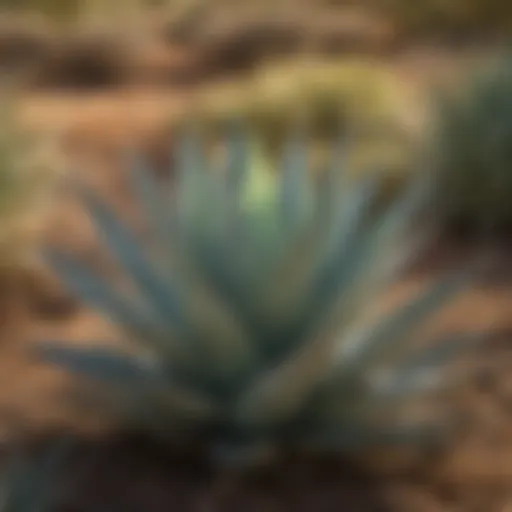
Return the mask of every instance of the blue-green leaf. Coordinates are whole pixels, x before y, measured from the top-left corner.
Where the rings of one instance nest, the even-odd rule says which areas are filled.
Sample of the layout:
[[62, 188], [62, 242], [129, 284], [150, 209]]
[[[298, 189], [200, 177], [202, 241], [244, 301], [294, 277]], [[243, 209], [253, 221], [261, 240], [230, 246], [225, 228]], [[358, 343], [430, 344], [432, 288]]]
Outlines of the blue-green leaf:
[[368, 362], [391, 352], [402, 345], [413, 329], [417, 328], [430, 316], [445, 306], [448, 301], [452, 300], [464, 289], [468, 287], [471, 282], [469, 278], [473, 273], [465, 272], [451, 275], [434, 283], [431, 287], [417, 299], [399, 310], [376, 327], [349, 340], [344, 344], [340, 353], [341, 357], [341, 375], [360, 371]]
[[193, 130], [189, 130], [183, 134], [178, 145], [177, 160], [178, 194], [177, 193], [178, 210], [180, 217], [181, 226], [185, 227], [193, 222], [199, 222], [198, 216], [203, 213], [208, 190], [205, 186], [204, 179], [208, 174], [210, 168], [204, 156], [203, 146], [200, 142], [199, 134]]
[[140, 157], [134, 155], [129, 158], [129, 163], [128, 167], [133, 191], [138, 199], [143, 209], [143, 213], [149, 215], [152, 228], [157, 236], [159, 237], [164, 249], [168, 250], [172, 247], [171, 238], [174, 230], [173, 215], [169, 197], [160, 190], [150, 172]]
[[310, 218], [313, 211], [314, 204], [313, 189], [308, 162], [308, 155], [305, 149], [307, 147], [306, 140], [298, 134], [289, 141], [285, 149], [284, 162], [280, 187], [281, 195], [280, 199], [282, 220], [287, 230], [293, 232], [299, 227], [303, 225], [306, 220]]
[[44, 254], [46, 260], [69, 290], [78, 295], [80, 299], [90, 306], [96, 309], [103, 315], [128, 330], [143, 335], [154, 330], [157, 326], [153, 317], [139, 304], [133, 304], [119, 293], [101, 278], [73, 258], [57, 251], [47, 250]]
[[393, 399], [409, 396], [417, 397], [423, 392], [445, 385], [451, 382], [450, 376], [445, 374], [446, 366], [453, 362], [455, 358], [477, 346], [487, 337], [485, 333], [468, 333], [457, 336], [444, 337], [433, 343], [429, 343], [427, 347], [421, 350], [405, 360], [392, 369], [392, 375], [384, 389], [374, 389], [378, 401], [384, 396], [388, 396]]
[[104, 203], [90, 190], [85, 187], [81, 189], [83, 199], [96, 225], [102, 234], [105, 242], [113, 254], [125, 269], [164, 323], [171, 324], [178, 330], [185, 328], [183, 318], [184, 303], [168, 276], [163, 276], [156, 272], [155, 265], [150, 262], [144, 254], [142, 248], [130, 231]]
[[105, 348], [82, 348], [72, 347], [61, 344], [46, 342], [36, 349], [38, 354], [43, 360], [63, 368], [69, 372], [98, 381], [106, 383], [136, 386], [160, 379], [161, 375], [157, 366], [118, 351]]
[[227, 170], [226, 177], [228, 196], [233, 199], [240, 200], [242, 191], [248, 176], [250, 161], [250, 147], [248, 143], [248, 137], [246, 132], [240, 122], [232, 123], [226, 143], [227, 147]]

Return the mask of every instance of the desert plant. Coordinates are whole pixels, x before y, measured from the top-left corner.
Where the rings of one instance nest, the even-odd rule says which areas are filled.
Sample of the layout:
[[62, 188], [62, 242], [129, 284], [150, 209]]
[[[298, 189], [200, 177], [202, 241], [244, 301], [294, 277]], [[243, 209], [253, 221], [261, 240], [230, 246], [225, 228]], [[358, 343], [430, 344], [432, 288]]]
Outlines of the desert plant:
[[[418, 117], [415, 110], [421, 108], [422, 101], [415, 89], [407, 87], [388, 69], [371, 60], [349, 59], [339, 62], [306, 58], [264, 66], [243, 82], [235, 82], [231, 86], [209, 89], [195, 101], [194, 113], [205, 134], [213, 138], [222, 133], [233, 117], [242, 118], [263, 143], [267, 152], [277, 158], [289, 132], [300, 122], [311, 137], [315, 161], [311, 165], [322, 167], [333, 141], [341, 129], [355, 139], [348, 156], [350, 171], [355, 173], [378, 172], [387, 176], [390, 190], [398, 190], [409, 177], [410, 165], [417, 142], [417, 131], [409, 120]], [[182, 119], [173, 120], [174, 127], [179, 129], [183, 123]]]
[[301, 115], [307, 120], [313, 136], [321, 138], [337, 136], [341, 121], [346, 121], [364, 127], [374, 124], [386, 123], [387, 129], [403, 125], [404, 112], [411, 106], [412, 90], [405, 87], [389, 70], [372, 61], [346, 59], [340, 63], [308, 58], [279, 62], [273, 65], [268, 64], [259, 69], [244, 82], [237, 82], [227, 88], [215, 88], [207, 90], [197, 101], [195, 114], [208, 126], [219, 127], [233, 116], [241, 117], [257, 128], [263, 141], [273, 142], [276, 147], [281, 147], [287, 135]]
[[132, 166], [134, 183], [156, 235], [157, 244], [145, 247], [93, 191], [81, 185], [77, 188], [110, 250], [138, 290], [118, 288], [69, 255], [49, 249], [47, 259], [68, 287], [114, 322], [133, 344], [134, 352], [105, 347], [73, 348], [62, 342], [42, 343], [37, 352], [44, 360], [104, 385], [114, 399], [108, 405], [123, 416], [124, 426], [143, 428], [168, 440], [203, 439], [217, 456], [239, 460], [265, 453], [267, 448], [356, 449], [384, 443], [425, 443], [439, 426], [420, 416], [428, 409], [422, 399], [452, 383], [456, 374], [444, 372], [457, 354], [476, 340], [473, 336], [444, 338], [422, 348], [411, 343], [418, 328], [469, 282], [467, 274], [442, 279], [404, 307], [374, 324], [366, 315], [375, 305], [374, 297], [393, 279], [415, 244], [405, 235], [426, 189], [417, 183], [387, 214], [369, 223], [367, 215], [376, 181], [352, 182], [338, 157], [318, 182], [311, 182], [304, 141], [299, 137], [288, 144], [283, 173], [273, 173], [257, 146], [235, 129], [227, 141], [227, 159], [209, 164], [198, 140], [189, 135], [181, 145], [178, 186], [172, 200], [139, 165]]
[[440, 98], [437, 116], [434, 122], [432, 154], [437, 163], [438, 207], [449, 224], [455, 221], [473, 228], [496, 225], [509, 225], [512, 218], [510, 203], [512, 188], [512, 61], [500, 60], [489, 68], [479, 70], [466, 81], [467, 85]]

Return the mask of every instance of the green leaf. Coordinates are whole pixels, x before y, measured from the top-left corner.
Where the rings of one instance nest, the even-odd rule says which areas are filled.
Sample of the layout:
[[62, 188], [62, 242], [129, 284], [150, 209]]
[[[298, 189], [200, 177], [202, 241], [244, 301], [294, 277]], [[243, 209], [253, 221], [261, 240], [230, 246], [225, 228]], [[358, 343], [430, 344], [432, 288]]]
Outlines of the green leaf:
[[149, 215], [152, 229], [159, 238], [163, 248], [170, 252], [172, 248], [172, 242], [171, 237], [175, 232], [176, 226], [174, 225], [173, 212], [171, 205], [171, 199], [162, 193], [161, 189], [157, 185], [149, 170], [139, 156], [132, 155], [129, 159], [128, 167], [133, 191], [138, 199], [143, 208], [143, 213]]
[[183, 315], [184, 303], [174, 285], [167, 276], [163, 276], [155, 270], [155, 266], [145, 256], [140, 245], [131, 233], [108, 207], [100, 201], [92, 191], [82, 187], [81, 192], [82, 198], [109, 248], [147, 299], [162, 322], [166, 324], [172, 323], [173, 327], [180, 331], [184, 329]]
[[183, 228], [188, 228], [197, 227], [202, 219], [202, 215], [206, 213], [204, 210], [208, 197], [207, 195], [208, 191], [205, 185], [205, 179], [211, 170], [204, 156], [204, 152], [197, 132], [192, 129], [183, 134], [178, 145], [177, 165], [178, 191], [177, 198], [180, 221]]
[[373, 392], [377, 400], [385, 396], [395, 399], [406, 396], [419, 397], [421, 393], [442, 386], [446, 386], [452, 379], [444, 371], [446, 367], [462, 354], [468, 353], [471, 349], [481, 344], [488, 336], [484, 333], [477, 333], [463, 334], [459, 336], [444, 337], [434, 343], [429, 343], [427, 347], [392, 368], [392, 375], [384, 388], [377, 387]]
[[277, 179], [273, 172], [270, 161], [265, 154], [263, 150], [256, 141], [253, 141], [251, 147], [251, 162], [248, 179], [246, 185], [242, 198], [242, 204], [245, 211], [250, 213], [251, 218], [258, 219], [265, 219], [275, 207], [277, 196]]
[[347, 215], [344, 224], [343, 235], [338, 240], [339, 245], [325, 265], [316, 284], [315, 294], [311, 297], [311, 305], [304, 311], [314, 311], [313, 317], [321, 321], [314, 328], [318, 329], [320, 324], [329, 324], [332, 320], [340, 326], [337, 311], [341, 311], [341, 319], [352, 318], [358, 312], [364, 312], [366, 298], [372, 299], [371, 292], [378, 293], [401, 269], [410, 255], [411, 246], [407, 244], [406, 234], [410, 226], [411, 216], [420, 203], [426, 189], [423, 182], [414, 182], [407, 195], [384, 215], [383, 219], [377, 221], [374, 226], [365, 225], [365, 213], [378, 187], [373, 179], [367, 185], [370, 191], [367, 200], [357, 207], [355, 216]]
[[149, 332], [154, 331], [158, 326], [157, 322], [143, 306], [139, 304], [132, 303], [119, 293], [101, 278], [73, 258], [57, 251], [47, 250], [44, 254], [45, 259], [70, 291], [78, 295], [80, 299], [97, 310], [105, 316], [126, 329], [144, 336]]
[[162, 376], [158, 366], [132, 356], [126, 355], [118, 351], [105, 348], [76, 348], [50, 342], [46, 342], [36, 350], [41, 359], [65, 369], [69, 372], [101, 382], [135, 386], [153, 381], [161, 380]]
[[292, 419], [308, 401], [324, 380], [330, 363], [330, 340], [322, 339], [316, 339], [308, 344], [300, 347], [280, 365], [266, 371], [256, 379], [254, 383], [244, 392], [240, 395], [235, 412], [235, 421], [253, 426], [276, 426]]
[[231, 126], [227, 140], [227, 169], [226, 178], [228, 198], [237, 201], [237, 206], [242, 194], [248, 175], [250, 167], [250, 149], [247, 134], [240, 123], [235, 123]]
[[368, 184], [355, 190], [351, 202], [344, 204], [344, 215], [339, 215], [337, 219], [331, 219], [331, 224], [327, 225], [323, 224], [321, 219], [311, 226], [307, 226], [295, 243], [291, 243], [283, 259], [265, 282], [262, 288], [268, 295], [268, 312], [292, 315], [301, 307], [303, 318], [309, 317], [308, 312], [314, 311], [311, 317], [317, 317], [318, 311], [324, 311], [332, 296], [327, 293], [327, 288], [334, 285], [333, 278], [340, 280], [351, 275], [350, 269], [344, 268], [341, 254], [355, 250], [357, 246], [354, 239], [359, 232], [361, 218], [371, 198], [374, 187]]
[[219, 382], [227, 381], [233, 383], [233, 376], [237, 379], [247, 376], [248, 372], [252, 371], [259, 362], [258, 347], [251, 332], [247, 329], [243, 322], [243, 317], [239, 318], [221, 297], [217, 297], [204, 286], [197, 286], [190, 291], [194, 299], [190, 306], [192, 330], [197, 341], [197, 350], [201, 351], [207, 366], [207, 372], [215, 375]]
[[285, 226], [286, 231], [293, 233], [299, 228], [303, 226], [306, 221], [311, 218], [314, 206], [313, 184], [312, 184], [306, 149], [307, 141], [302, 137], [296, 135], [288, 144], [285, 151], [281, 182], [280, 186], [281, 196], [280, 200], [282, 220]]
[[378, 189], [378, 183], [373, 179], [355, 188], [351, 199], [341, 211], [338, 217], [333, 218], [323, 248], [323, 252], [319, 251], [319, 260], [317, 261], [311, 289], [308, 294], [310, 301], [307, 307], [315, 310], [317, 314], [322, 310], [327, 311], [334, 298], [341, 293], [347, 293], [350, 282], [354, 281], [361, 275], [360, 268], [368, 254], [364, 252], [361, 238], [366, 234], [364, 223], [365, 217]]
[[186, 418], [207, 420], [217, 413], [218, 407], [212, 399], [198, 392], [180, 387], [168, 370], [164, 373], [155, 365], [115, 351], [103, 348], [73, 348], [49, 343], [43, 345], [38, 351], [43, 360], [56, 365], [71, 373], [112, 386], [111, 390], [120, 402], [119, 407], [126, 409], [125, 413], [143, 418], [148, 413], [161, 415], [153, 419], [160, 423], [164, 420], [172, 422], [175, 414], [177, 420]]
[[346, 340], [341, 347], [336, 371], [343, 381], [349, 375], [362, 371], [370, 362], [387, 354], [393, 353], [405, 342], [413, 330], [418, 328], [425, 320], [445, 306], [448, 301], [452, 300], [464, 289], [470, 285], [472, 273], [465, 270], [465, 272], [451, 275], [434, 283], [429, 289], [418, 298], [399, 310], [389, 318], [372, 329], [367, 328], [355, 333], [353, 337]]

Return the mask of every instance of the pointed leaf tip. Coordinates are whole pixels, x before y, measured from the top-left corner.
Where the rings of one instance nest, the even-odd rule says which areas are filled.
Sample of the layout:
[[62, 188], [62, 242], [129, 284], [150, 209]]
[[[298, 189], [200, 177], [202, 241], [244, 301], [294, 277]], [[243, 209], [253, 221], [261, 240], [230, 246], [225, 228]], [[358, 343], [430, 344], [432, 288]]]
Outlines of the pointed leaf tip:
[[36, 348], [36, 355], [47, 362], [54, 364], [72, 373], [98, 381], [120, 384], [136, 385], [153, 379], [159, 375], [155, 368], [145, 361], [112, 349], [104, 348], [77, 348], [55, 343], [47, 342]]

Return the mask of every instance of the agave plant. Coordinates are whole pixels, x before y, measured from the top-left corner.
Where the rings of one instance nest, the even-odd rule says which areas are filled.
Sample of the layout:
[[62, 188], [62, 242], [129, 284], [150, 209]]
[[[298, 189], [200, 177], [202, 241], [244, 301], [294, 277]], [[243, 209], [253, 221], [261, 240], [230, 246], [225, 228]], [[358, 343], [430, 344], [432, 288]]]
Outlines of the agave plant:
[[418, 326], [468, 284], [467, 274], [444, 278], [392, 315], [371, 324], [367, 316], [377, 294], [395, 277], [413, 244], [407, 243], [411, 219], [426, 189], [416, 185], [381, 218], [369, 218], [367, 214], [379, 185], [374, 179], [359, 183], [350, 181], [339, 153], [317, 183], [308, 171], [307, 145], [298, 136], [288, 144], [281, 172], [276, 173], [239, 129], [226, 138], [227, 158], [220, 163], [208, 158], [197, 138], [187, 135], [181, 145], [175, 193], [165, 192], [140, 164], [130, 166], [132, 179], [154, 233], [155, 245], [144, 244], [91, 189], [81, 185], [77, 188], [108, 247], [135, 286], [125, 289], [96, 274], [70, 255], [49, 250], [48, 261], [70, 289], [120, 327], [135, 350], [124, 352], [107, 348], [70, 347], [61, 341], [41, 345], [42, 359], [105, 386], [116, 397], [111, 406], [123, 413], [125, 422], [178, 442], [195, 435], [205, 440], [215, 454], [240, 456], [265, 447], [348, 449], [381, 443], [425, 440], [437, 425], [413, 418], [409, 406], [451, 382], [444, 371], [457, 353], [475, 341], [473, 337], [436, 340], [423, 349], [411, 343]]

